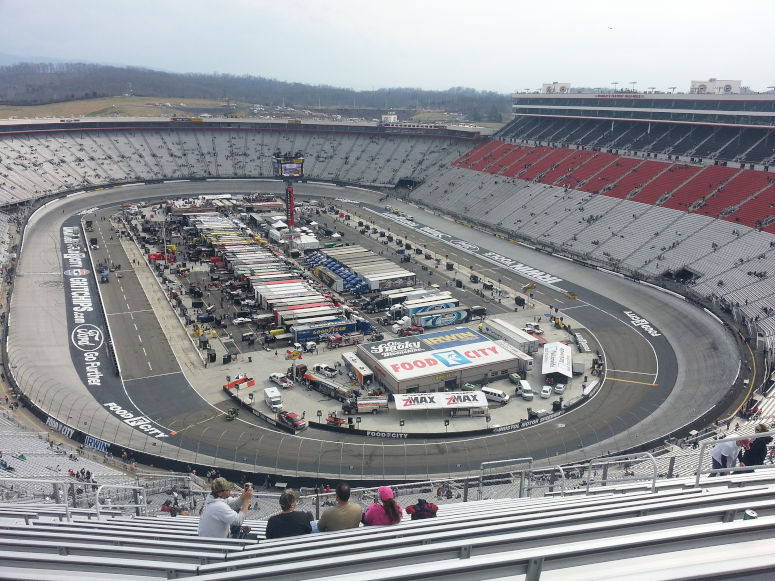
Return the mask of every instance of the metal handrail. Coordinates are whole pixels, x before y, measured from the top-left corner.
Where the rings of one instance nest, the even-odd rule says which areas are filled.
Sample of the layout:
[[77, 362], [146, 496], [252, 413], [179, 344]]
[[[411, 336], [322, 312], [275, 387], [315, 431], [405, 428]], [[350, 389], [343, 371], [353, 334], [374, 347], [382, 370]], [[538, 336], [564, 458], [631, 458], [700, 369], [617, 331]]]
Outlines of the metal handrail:
[[695, 482], [695, 487], [700, 487], [700, 479], [702, 474], [708, 474], [713, 475], [728, 472], [736, 473], [741, 472], [749, 472], [758, 469], [771, 469], [775, 467], [770, 468], [762, 466], [743, 466], [706, 470], [702, 470], [703, 459], [708, 446], [715, 446], [722, 443], [747, 439], [755, 439], [759, 437], [771, 436], [775, 436], [775, 431], [764, 432], [749, 434], [741, 434], [717, 440], [703, 442], [700, 447]]
[[[592, 477], [592, 466], [602, 466], [607, 475], [607, 466], [625, 461], [634, 461], [638, 459], [649, 459], [653, 468], [653, 474], [651, 478], [651, 491], [655, 493], [658, 470], [656, 459], [651, 453], [644, 452], [623, 455], [594, 458], [589, 461], [587, 468], [588, 472], [587, 479], [586, 493], [589, 494]], [[641, 478], [626, 478], [610, 479], [604, 474], [604, 478], [599, 481], [603, 483], [614, 482], [627, 482], [635, 480], [641, 480]]]
[[528, 467], [517, 470], [508, 472], [515, 473], [519, 473], [520, 477], [519, 498], [523, 496], [524, 491], [525, 473], [532, 473], [533, 457], [524, 457], [520, 458], [492, 461], [482, 462], [480, 465], [479, 484], [479, 498], [481, 499], [483, 495], [484, 479], [484, 469], [491, 467], [506, 466], [511, 464], [526, 463]]
[[[0, 477], [0, 482], [10, 481], [15, 482], [22, 480], [26, 483], [62, 485], [62, 490], [64, 498], [65, 515], [68, 521], [72, 521], [72, 517], [68, 500], [67, 487], [71, 482], [67, 480], [43, 479], [35, 479]], [[61, 506], [60, 502], [51, 506]], [[23, 503], [19, 505], [23, 507]]]
[[542, 468], [530, 469], [530, 476], [540, 472], [552, 471], [557, 470], [560, 475], [560, 496], [565, 497], [565, 472], [561, 465], [553, 465]]
[[147, 513], [147, 505], [144, 501], [131, 504], [119, 504], [101, 505], [99, 498], [100, 494], [103, 488], [134, 490], [140, 499], [144, 499], [142, 492], [144, 492], [144, 488], [140, 486], [135, 486], [111, 484], [102, 484], [97, 487], [95, 495], [95, 505], [94, 503], [95, 512], [98, 518], [101, 516], [100, 509], [112, 506], [122, 508], [134, 508], [145, 516]]

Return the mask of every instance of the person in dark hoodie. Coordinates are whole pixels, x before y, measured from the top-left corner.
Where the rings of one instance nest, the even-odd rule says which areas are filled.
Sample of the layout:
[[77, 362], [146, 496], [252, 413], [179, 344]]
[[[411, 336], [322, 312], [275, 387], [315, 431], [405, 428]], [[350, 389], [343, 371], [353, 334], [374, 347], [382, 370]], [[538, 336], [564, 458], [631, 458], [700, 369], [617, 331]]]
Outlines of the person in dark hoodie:
[[[763, 464], [767, 454], [767, 446], [774, 440], [769, 436], [765, 436], [752, 439], [749, 448], [740, 452], [739, 458], [742, 466], [758, 466]], [[769, 431], [768, 425], [762, 423], [757, 425], [755, 429], [755, 433], [763, 433]]]

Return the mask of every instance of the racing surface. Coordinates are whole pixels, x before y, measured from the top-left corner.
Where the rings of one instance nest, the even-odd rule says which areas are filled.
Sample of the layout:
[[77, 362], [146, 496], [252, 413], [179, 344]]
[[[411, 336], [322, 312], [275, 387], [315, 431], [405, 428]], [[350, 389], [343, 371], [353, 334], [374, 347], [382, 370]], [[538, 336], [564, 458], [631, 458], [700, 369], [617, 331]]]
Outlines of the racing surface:
[[[104, 374], [102, 386], [84, 386], [70, 351], [67, 304], [63, 296], [64, 281], [60, 234], [63, 222], [97, 204], [114, 205], [124, 200], [205, 192], [283, 191], [282, 182], [223, 182], [157, 184], [87, 193], [52, 203], [34, 215], [26, 232], [12, 308], [9, 356], [16, 379], [37, 404], [63, 423], [81, 428], [101, 439], [190, 462], [207, 463], [245, 470], [286, 474], [398, 479], [474, 471], [482, 461], [530, 456], [547, 464], [566, 463], [621, 450], [668, 434], [704, 412], [728, 390], [738, 371], [735, 343], [720, 324], [699, 309], [667, 293], [560, 258], [536, 252], [403, 204], [417, 219], [414, 226], [398, 223], [376, 204], [377, 195], [360, 190], [296, 184], [296, 193], [367, 200], [377, 223], [390, 224], [394, 232], [412, 229], [409, 239], [420, 240], [428, 228], [548, 273], [554, 288], [539, 285], [535, 291], [537, 300], [556, 306], [593, 332], [606, 358], [607, 378], [600, 392], [584, 405], [551, 421], [525, 429], [474, 438], [401, 441], [365, 439], [347, 434], [312, 430], [297, 438], [243, 421], [219, 422], [218, 410], [229, 407], [223, 395], [203, 400], [191, 384], [198, 386], [196, 371], [182, 371], [119, 242], [111, 241], [106, 222], [94, 222], [100, 244], [93, 260], [122, 264], [122, 276], [99, 286], [122, 375]], [[435, 236], [427, 239], [427, 247], [457, 263], [469, 264], [516, 289], [531, 279], [495, 267], [494, 262]], [[579, 299], [573, 302], [565, 298], [564, 291], [575, 291]], [[126, 414], [146, 420], [132, 426]], [[99, 283], [92, 277], [93, 293]]]

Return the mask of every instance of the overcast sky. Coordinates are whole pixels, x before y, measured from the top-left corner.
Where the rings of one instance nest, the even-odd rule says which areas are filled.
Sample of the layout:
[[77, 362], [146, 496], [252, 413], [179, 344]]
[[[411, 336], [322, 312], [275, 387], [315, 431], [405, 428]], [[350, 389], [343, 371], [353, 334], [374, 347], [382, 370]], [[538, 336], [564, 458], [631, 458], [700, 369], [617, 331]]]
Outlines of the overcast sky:
[[280, 1], [250, 0], [0, 0], [0, 54], [139, 66], [176, 72], [249, 74], [287, 81], [366, 89], [397, 87], [444, 89], [459, 86], [503, 92], [537, 88], [544, 82], [568, 82], [573, 86], [608, 87], [614, 80], [629, 88], [634, 80], [638, 89], [676, 87], [685, 92], [691, 79], [738, 79], [758, 92], [775, 84], [775, 33], [775, 0], [643, 0], [635, 3], [624, 0], [482, 0], [290, 0]]

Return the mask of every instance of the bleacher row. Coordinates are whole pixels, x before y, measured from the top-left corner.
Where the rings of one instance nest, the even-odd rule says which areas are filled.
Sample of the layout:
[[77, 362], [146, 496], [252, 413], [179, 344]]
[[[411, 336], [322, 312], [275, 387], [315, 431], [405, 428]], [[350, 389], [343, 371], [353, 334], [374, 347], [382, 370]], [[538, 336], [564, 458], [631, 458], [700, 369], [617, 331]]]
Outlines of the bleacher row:
[[305, 174], [312, 179], [335, 180], [371, 185], [393, 186], [401, 177], [422, 180], [430, 171], [442, 169], [468, 149], [469, 145], [454, 139], [402, 136], [377, 137], [372, 135], [298, 132], [169, 129], [165, 130], [115, 130], [70, 132], [65, 136], [53, 132], [0, 136], [0, 206], [17, 203], [65, 190], [111, 183], [161, 179], [233, 177], [269, 177], [272, 171], [272, 155], [277, 151], [302, 151], [305, 155]]
[[562, 143], [574, 143], [590, 148], [660, 153], [745, 163], [766, 165], [774, 163], [772, 132], [766, 128], [741, 128], [717, 126], [686, 125], [654, 122], [649, 123], [621, 120], [612, 123], [608, 120], [562, 118], [547, 119], [539, 117], [520, 116], [499, 132], [499, 136], [509, 139]]
[[[410, 194], [411, 199], [467, 221], [473, 221], [511, 233], [515, 237], [553, 246], [600, 263], [623, 267], [650, 276], [658, 276], [686, 268], [696, 275], [693, 288], [700, 296], [721, 298], [738, 307], [749, 319], [766, 318], [775, 304], [772, 298], [775, 292], [771, 274], [775, 273], [773, 225], [761, 230], [725, 220], [614, 196], [597, 194], [581, 190], [468, 169], [472, 161], [464, 156], [448, 171], [432, 177]], [[496, 147], [490, 143], [475, 150], [487, 157], [486, 147]], [[767, 196], [775, 196], [775, 186], [767, 186]]]
[[766, 217], [775, 217], [775, 173], [713, 165], [707, 167], [662, 161], [624, 157], [605, 152], [558, 147], [513, 145], [499, 140], [493, 140], [481, 145], [454, 162], [453, 166], [529, 182], [535, 182], [654, 205], [726, 220], [753, 228], [760, 226], [767, 232], [775, 233], [775, 220], [765, 225]]
[[406, 519], [396, 526], [369, 527], [274, 540], [262, 539], [264, 522], [249, 522], [260, 540], [204, 539], [197, 537], [197, 517], [105, 517], [100, 520], [80, 514], [68, 521], [36, 513], [32, 506], [29, 524], [0, 506], [0, 574], [2, 578], [47, 580], [96, 579], [197, 578], [227, 580], [267, 578], [275, 580], [488, 579], [699, 579], [730, 578], [771, 579], [775, 566], [770, 544], [775, 532], [775, 477], [772, 473], [753, 478], [739, 475], [707, 479], [699, 488], [669, 480], [656, 493], [625, 487], [598, 488], [595, 495], [485, 500], [440, 506], [437, 518], [417, 521]]

